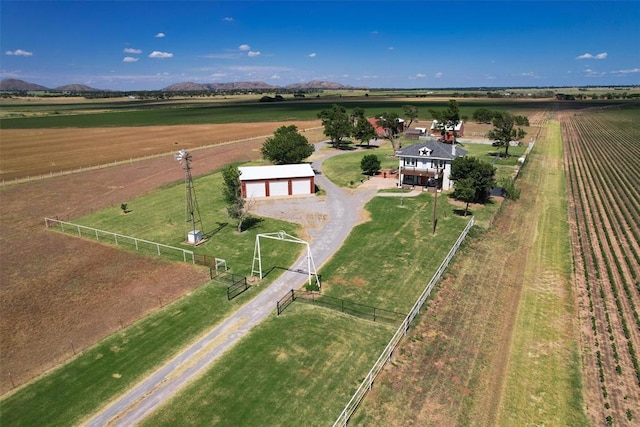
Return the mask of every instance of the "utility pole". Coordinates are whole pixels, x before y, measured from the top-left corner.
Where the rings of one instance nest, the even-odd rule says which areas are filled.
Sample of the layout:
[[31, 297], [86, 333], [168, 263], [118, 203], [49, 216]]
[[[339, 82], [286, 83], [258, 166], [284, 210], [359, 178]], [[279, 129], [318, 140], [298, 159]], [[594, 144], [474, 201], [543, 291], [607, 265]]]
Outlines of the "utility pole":
[[438, 187], [438, 180], [439, 176], [437, 168], [434, 176], [435, 182], [435, 195], [433, 208], [432, 219], [432, 234], [435, 234], [436, 230], [437, 220], [437, 209]]

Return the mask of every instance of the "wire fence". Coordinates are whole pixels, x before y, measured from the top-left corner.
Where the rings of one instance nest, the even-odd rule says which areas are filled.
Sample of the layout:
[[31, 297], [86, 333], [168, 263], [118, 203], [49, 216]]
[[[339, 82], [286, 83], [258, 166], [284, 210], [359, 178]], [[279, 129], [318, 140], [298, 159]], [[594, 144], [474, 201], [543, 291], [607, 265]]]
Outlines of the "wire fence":
[[389, 360], [401, 340], [406, 334], [413, 321], [418, 314], [434, 288], [466, 237], [469, 231], [475, 223], [475, 217], [472, 217], [450, 250], [417, 300], [414, 305], [400, 325], [388, 344], [360, 385], [335, 422], [333, 427], [340, 426], [346, 426], [349, 420], [367, 393], [372, 387], [375, 379]]
[[277, 303], [278, 316], [292, 301], [298, 301], [327, 308], [357, 317], [378, 322], [384, 322], [392, 324], [397, 324], [402, 321], [404, 314], [389, 310], [358, 303], [321, 294], [317, 292], [300, 290], [292, 290]]
[[78, 237], [87, 238], [101, 242], [112, 244], [125, 248], [147, 254], [151, 254], [164, 257], [173, 260], [179, 260], [195, 264], [195, 259], [193, 251], [133, 237], [72, 223], [50, 218], [45, 218], [45, 225], [47, 229], [52, 229], [71, 234], [77, 235]]

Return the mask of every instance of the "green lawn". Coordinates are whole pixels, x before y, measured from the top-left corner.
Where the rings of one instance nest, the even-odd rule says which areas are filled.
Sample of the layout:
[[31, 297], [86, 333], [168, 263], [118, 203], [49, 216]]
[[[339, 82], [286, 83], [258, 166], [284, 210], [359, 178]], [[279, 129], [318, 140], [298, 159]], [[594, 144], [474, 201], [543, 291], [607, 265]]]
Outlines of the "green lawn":
[[192, 383], [144, 422], [145, 426], [202, 425], [233, 426], [259, 425], [263, 426], [328, 425], [339, 415], [345, 404], [369, 370], [393, 333], [393, 328], [387, 325], [354, 318], [341, 313], [305, 304], [293, 303], [280, 317], [272, 316], [253, 329], [251, 333], [226, 353], [201, 377]]
[[375, 154], [381, 162], [381, 169], [398, 168], [398, 160], [393, 155], [392, 145], [388, 142], [380, 147], [371, 146], [370, 148], [362, 149], [337, 156], [329, 158], [323, 162], [323, 174], [327, 176], [333, 183], [339, 186], [353, 188], [360, 184], [362, 180], [366, 180], [367, 176], [363, 174], [360, 164], [362, 159], [365, 155]]
[[[203, 224], [202, 231], [208, 241], [196, 247], [185, 244], [187, 229], [185, 210], [185, 185], [181, 182], [155, 190], [134, 200], [124, 201], [131, 212], [125, 215], [119, 205], [111, 207], [81, 218], [74, 219], [72, 222], [103, 230], [117, 233], [191, 250], [198, 254], [203, 254], [224, 259], [235, 274], [250, 275], [256, 235], [260, 233], [268, 233], [282, 230], [292, 235], [297, 235], [297, 225], [269, 218], [258, 218], [247, 231], [237, 233], [237, 222], [229, 217], [226, 211], [226, 205], [222, 198], [222, 177], [220, 171], [211, 174], [194, 179], [194, 186]], [[293, 245], [280, 245], [271, 240], [261, 243], [264, 253], [269, 253], [267, 271], [271, 266], [284, 267], [290, 266], [299, 254], [301, 249]]]
[[371, 213], [371, 220], [355, 228], [343, 246], [320, 271], [323, 281], [323, 294], [406, 314], [427, 284], [470, 218], [456, 215], [446, 196], [439, 195], [437, 233], [432, 235], [432, 216], [434, 200], [433, 194], [425, 194], [415, 197], [376, 197], [366, 207]]

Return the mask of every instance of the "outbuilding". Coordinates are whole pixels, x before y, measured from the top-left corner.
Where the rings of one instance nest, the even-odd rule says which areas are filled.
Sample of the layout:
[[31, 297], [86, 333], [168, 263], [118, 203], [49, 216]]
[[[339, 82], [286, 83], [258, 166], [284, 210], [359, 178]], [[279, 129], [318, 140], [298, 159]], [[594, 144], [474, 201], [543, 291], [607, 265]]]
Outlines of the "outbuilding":
[[281, 196], [310, 195], [315, 194], [315, 184], [314, 180], [315, 174], [310, 164], [306, 163], [302, 164], [298, 164], [240, 167], [238, 168], [241, 173], [240, 178], [243, 198], [255, 198]]

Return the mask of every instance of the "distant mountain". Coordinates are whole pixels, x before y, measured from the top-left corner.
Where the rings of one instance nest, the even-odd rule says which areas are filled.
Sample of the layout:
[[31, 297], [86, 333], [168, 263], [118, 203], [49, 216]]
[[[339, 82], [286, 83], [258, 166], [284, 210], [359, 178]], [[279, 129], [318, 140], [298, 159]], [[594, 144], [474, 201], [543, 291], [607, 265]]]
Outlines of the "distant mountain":
[[[160, 91], [175, 92], [219, 91], [230, 90], [270, 90], [287, 89], [291, 90], [324, 89], [350, 89], [354, 87], [335, 82], [314, 80], [309, 82], [292, 84], [283, 87], [258, 81], [233, 82], [213, 83], [203, 83], [185, 82], [173, 84], [162, 89]], [[60, 86], [53, 89], [16, 79], [4, 79], [0, 81], [0, 91], [53, 91], [88, 92], [106, 92], [110, 90], [97, 89], [81, 84], [73, 84]]]
[[272, 85], [262, 82], [238, 82], [216, 83], [197, 83], [189, 82], [177, 83], [164, 88], [163, 91], [204, 91], [227, 90], [261, 90], [268, 89], [275, 90], [284, 88], [287, 89], [340, 89], [353, 88], [350, 86], [344, 85], [340, 83], [315, 80], [311, 82], [291, 84], [284, 87]]
[[61, 91], [82, 92], [99, 92], [104, 90], [94, 88], [81, 84], [72, 84], [68, 85], [60, 86], [54, 89], [57, 91]]
[[0, 91], [39, 91], [50, 90], [43, 86], [31, 83], [16, 79], [12, 79], [8, 78], [0, 81]]
[[263, 82], [239, 82], [217, 83], [202, 83], [185, 82], [181, 83], [176, 83], [162, 89], [162, 91], [204, 91], [227, 90], [241, 90], [264, 89], [277, 89], [281, 87], [277, 86], [271, 85]]
[[352, 86], [344, 85], [340, 83], [327, 81], [314, 80], [309, 82], [303, 83], [290, 84], [284, 87], [288, 89], [347, 89], [352, 88]]

